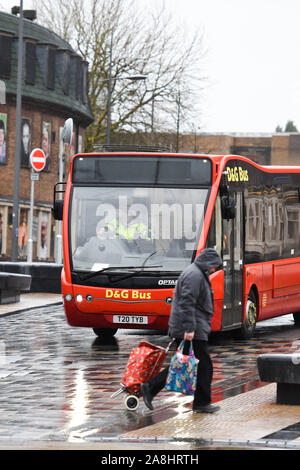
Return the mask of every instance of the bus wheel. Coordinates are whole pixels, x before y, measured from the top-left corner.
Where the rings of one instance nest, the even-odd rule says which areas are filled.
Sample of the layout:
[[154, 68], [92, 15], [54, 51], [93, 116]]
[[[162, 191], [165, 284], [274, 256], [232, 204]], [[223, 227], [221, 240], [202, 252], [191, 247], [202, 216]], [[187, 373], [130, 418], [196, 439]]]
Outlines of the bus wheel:
[[295, 312], [294, 314], [293, 312], [294, 321], [295, 325], [300, 326], [300, 312]]
[[112, 337], [115, 335], [118, 329], [119, 328], [93, 328], [94, 333], [99, 337], [111, 338]]
[[256, 325], [257, 315], [257, 301], [256, 296], [253, 291], [252, 289], [249, 293], [247, 302], [246, 307], [246, 312], [245, 321], [242, 326], [240, 330], [240, 334], [239, 335], [241, 339], [249, 339], [253, 337]]

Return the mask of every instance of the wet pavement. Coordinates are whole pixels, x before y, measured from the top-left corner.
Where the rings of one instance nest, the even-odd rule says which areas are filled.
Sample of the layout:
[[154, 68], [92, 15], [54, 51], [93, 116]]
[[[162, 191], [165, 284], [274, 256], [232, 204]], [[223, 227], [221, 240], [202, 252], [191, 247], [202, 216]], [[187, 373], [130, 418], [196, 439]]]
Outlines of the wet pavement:
[[[135, 448], [139, 446], [159, 448], [176, 448], [176, 436], [170, 430], [185, 418], [187, 429], [182, 423], [182, 432], [178, 434], [181, 449], [203, 447], [207, 444], [203, 436], [212, 436], [209, 432], [205, 434], [205, 423], [211, 423], [212, 417], [193, 416], [190, 412], [192, 398], [180, 396], [163, 390], [154, 401], [155, 410], [151, 412], [142, 402], [136, 412], [126, 410], [124, 403], [125, 393], [111, 399], [112, 394], [119, 388], [130, 351], [143, 339], [165, 347], [169, 340], [163, 332], [144, 332], [119, 330], [112, 340], [104, 343], [89, 329], [71, 327], [66, 323], [62, 306], [52, 297], [52, 305], [26, 309], [16, 315], [0, 316], [0, 381], [1, 393], [0, 448], [29, 445], [33, 448], [49, 447], [92, 448], [94, 444], [116, 448]], [[231, 334], [213, 334], [209, 346], [214, 366], [212, 401], [221, 403], [224, 408], [216, 422], [221, 430], [220, 419], [225, 424], [231, 414], [230, 410], [243, 409], [243, 399], [248, 403], [244, 413], [249, 413], [248, 404], [261, 403], [262, 410], [268, 409], [269, 424], [272, 417], [278, 418], [278, 406], [274, 406], [274, 384], [266, 385], [259, 381], [256, 360], [259, 354], [270, 352], [293, 352], [299, 348], [300, 329], [294, 327], [293, 316], [289, 315], [258, 324], [255, 337], [247, 341], [233, 340]], [[285, 432], [286, 440], [296, 442], [300, 434], [300, 423], [299, 407], [293, 407], [292, 411], [285, 410], [285, 414], [291, 418], [268, 427], [263, 437], [268, 437], [274, 444]], [[232, 439], [232, 434], [213, 431], [215, 436], [219, 436], [219, 446], [222, 439]], [[241, 438], [246, 442], [248, 437], [244, 434]], [[228, 426], [232, 428], [233, 424], [229, 419]], [[216, 440], [210, 446], [218, 445]], [[242, 422], [241, 414], [236, 414]], [[194, 435], [192, 431], [194, 425], [196, 430]]]

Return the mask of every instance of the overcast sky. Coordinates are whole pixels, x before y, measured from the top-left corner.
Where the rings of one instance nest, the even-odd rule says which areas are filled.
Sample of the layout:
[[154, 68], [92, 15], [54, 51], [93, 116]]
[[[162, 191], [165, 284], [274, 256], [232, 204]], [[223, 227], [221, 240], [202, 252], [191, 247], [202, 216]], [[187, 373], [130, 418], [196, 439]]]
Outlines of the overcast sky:
[[[278, 124], [284, 127], [288, 120], [292, 120], [300, 131], [300, 0], [164, 0], [166, 7], [172, 11], [174, 16], [188, 28], [201, 28], [204, 32], [205, 46], [208, 50], [205, 61], [205, 75], [209, 77], [209, 86], [205, 89], [202, 99], [201, 131], [210, 132], [273, 132]], [[10, 12], [10, 7], [20, 2], [9, 0], [0, 0], [0, 5], [5, 5], [5, 10]], [[24, 0], [24, 8], [32, 8], [32, 0]], [[148, 4], [159, 0], [145, 0]]]
[[165, 0], [168, 5], [175, 5], [177, 12], [186, 22], [186, 26], [195, 25], [203, 26], [205, 31], [205, 42], [208, 49], [206, 64], [211, 85], [207, 91], [203, 119], [206, 130], [212, 132], [273, 132], [279, 123], [283, 127], [288, 120], [292, 120], [300, 130], [300, 0]]

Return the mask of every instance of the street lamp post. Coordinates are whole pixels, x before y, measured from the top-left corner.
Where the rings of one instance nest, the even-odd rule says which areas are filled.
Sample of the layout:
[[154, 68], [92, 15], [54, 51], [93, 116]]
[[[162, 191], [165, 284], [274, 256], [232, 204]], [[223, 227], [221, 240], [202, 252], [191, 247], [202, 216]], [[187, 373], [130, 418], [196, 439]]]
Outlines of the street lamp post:
[[17, 80], [16, 112], [16, 129], [15, 144], [14, 167], [14, 186], [13, 209], [12, 245], [12, 250], [11, 261], [17, 261], [18, 255], [18, 239], [19, 205], [19, 189], [20, 167], [21, 137], [21, 119], [22, 97], [22, 83], [23, 49], [23, 0], [20, 0], [19, 17], [18, 44], [18, 57]]
[[23, 63], [23, 59], [24, 55], [23, 50], [23, 17], [32, 20], [36, 19], [36, 10], [23, 10], [23, 0], [20, 0], [20, 6], [14, 6], [11, 10], [12, 14], [16, 15], [19, 14], [18, 41], [18, 55], [17, 78], [16, 105], [16, 128], [15, 143], [14, 166], [14, 187], [12, 223], [13, 226], [12, 231], [12, 245], [11, 260], [15, 262], [18, 258], [18, 237], [19, 215], [19, 190], [20, 168], [21, 138], [21, 123], [22, 101], [22, 85]]

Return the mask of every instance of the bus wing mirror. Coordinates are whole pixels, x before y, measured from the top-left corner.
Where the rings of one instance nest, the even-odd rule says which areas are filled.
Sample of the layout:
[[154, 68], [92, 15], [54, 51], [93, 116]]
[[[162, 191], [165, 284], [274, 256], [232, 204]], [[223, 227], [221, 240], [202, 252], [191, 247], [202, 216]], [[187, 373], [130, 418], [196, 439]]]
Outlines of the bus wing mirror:
[[234, 219], [235, 217], [235, 202], [234, 198], [227, 196], [221, 198], [221, 206], [222, 218], [227, 220]]
[[63, 220], [63, 209], [64, 201], [60, 199], [59, 199], [54, 202], [52, 211], [55, 220]]
[[65, 189], [64, 188], [66, 184], [66, 182], [59, 182], [54, 185], [53, 204], [52, 212], [55, 220], [63, 220], [63, 210], [64, 200], [62, 199], [61, 198], [64, 193], [65, 193]]

